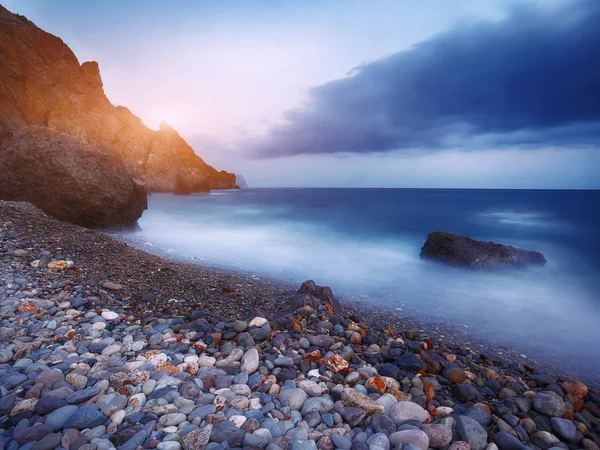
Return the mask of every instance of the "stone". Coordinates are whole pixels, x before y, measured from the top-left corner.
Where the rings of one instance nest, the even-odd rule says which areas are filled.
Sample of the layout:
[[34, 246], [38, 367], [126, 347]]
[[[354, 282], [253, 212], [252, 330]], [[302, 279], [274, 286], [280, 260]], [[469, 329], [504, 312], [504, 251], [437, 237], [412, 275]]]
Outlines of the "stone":
[[33, 411], [38, 400], [34, 398], [25, 399], [20, 401], [12, 408], [10, 412], [10, 416], [13, 417], [21, 413], [29, 411]]
[[96, 405], [90, 404], [85, 404], [77, 412], [68, 419], [64, 426], [66, 428], [74, 428], [78, 430], [82, 430], [88, 428], [92, 428], [103, 424], [108, 420], [101, 412]]
[[187, 418], [185, 414], [179, 413], [172, 413], [170, 414], [166, 414], [160, 417], [159, 422], [159, 424], [163, 425], [164, 427], [175, 426], [173, 425], [178, 425], [182, 422], [184, 422]]
[[255, 372], [258, 368], [259, 362], [259, 357], [258, 352], [255, 348], [251, 348], [245, 352], [243, 357], [242, 357], [240, 369], [250, 374]]
[[311, 397], [306, 400], [303, 405], [301, 412], [303, 416], [311, 412], [316, 412], [320, 414], [323, 414], [332, 410], [334, 405], [333, 401], [327, 397]]
[[52, 426], [53, 430], [57, 431], [63, 428], [68, 419], [70, 418], [77, 412], [78, 408], [76, 405], [67, 405], [55, 410], [46, 416], [45, 420], [45, 424]]
[[119, 316], [118, 314], [112, 311], [107, 310], [103, 310], [101, 316], [106, 320], [115, 320], [120, 317]]
[[72, 404], [78, 404], [86, 401], [92, 398], [100, 393], [102, 391], [98, 388], [88, 387], [87, 388], [77, 391], [70, 393], [66, 398], [67, 401]]
[[[130, 373], [120, 372], [114, 374], [110, 376], [110, 386], [114, 389], [119, 389], [125, 386], [130, 385], [136, 386], [144, 384], [145, 382], [149, 380], [150, 374], [148, 371], [144, 371], [140, 370], [135, 372]], [[152, 392], [143, 392], [148, 395]], [[154, 386], [156, 385], [156, 382], [153, 382]]]
[[203, 450], [208, 443], [210, 439], [212, 431], [213, 425], [209, 424], [200, 429], [192, 431], [183, 437], [183, 446], [184, 450]]
[[462, 403], [466, 403], [470, 401], [481, 401], [481, 395], [478, 390], [474, 386], [466, 384], [456, 384], [451, 386], [450, 385], [450, 389], [452, 396]]
[[38, 441], [53, 431], [51, 426], [44, 424], [39, 425], [25, 427], [14, 431], [12, 435], [12, 439], [22, 445], [29, 443], [29, 442]]
[[[356, 407], [337, 407], [336, 405], [335, 410], [351, 427], [358, 426], [362, 422], [366, 415], [366, 410]], [[324, 421], [328, 420], [324, 418]]]
[[390, 408], [388, 415], [397, 426], [408, 421], [417, 421], [423, 423], [427, 421], [429, 417], [429, 413], [427, 411], [417, 404], [412, 402], [401, 401], [393, 404]]
[[478, 241], [467, 237], [445, 232], [430, 232], [421, 250], [420, 258], [442, 262], [451, 266], [464, 267], [475, 269], [486, 269], [502, 267], [523, 267], [531, 265], [546, 265], [546, 260], [542, 254], [536, 251], [530, 251], [491, 242]]
[[317, 450], [317, 446], [314, 440], [294, 440], [289, 448], [289, 450]]
[[182, 447], [180, 443], [176, 441], [163, 441], [158, 444], [156, 448], [158, 449], [156, 450], [180, 450]]
[[578, 381], [574, 380], [568, 380], [561, 383], [562, 389], [566, 392], [570, 394], [575, 397], [584, 398], [588, 393], [588, 389], [586, 385]]
[[1, 348], [0, 351], [0, 364], [3, 364], [8, 362], [12, 359], [14, 355], [12, 351], [12, 350], [5, 348]]
[[32, 448], [32, 450], [53, 450], [61, 445], [62, 435], [59, 433], [52, 433], [46, 435], [35, 444]]
[[237, 427], [232, 423], [228, 421], [224, 421], [214, 425], [211, 431], [210, 440], [219, 444], [225, 442], [231, 447], [237, 447], [241, 446], [244, 438], [245, 432]]
[[85, 388], [87, 384], [87, 377], [84, 376], [73, 372], [70, 373], [65, 376], [65, 381], [72, 385], [76, 390], [81, 390]]
[[102, 283], [102, 287], [107, 290], [114, 291], [119, 291], [123, 289], [123, 286], [119, 284], [109, 281]]
[[345, 388], [342, 392], [342, 401], [345, 406], [355, 407], [363, 409], [369, 415], [377, 413], [383, 413], [386, 409], [380, 404], [366, 395], [360, 392], [355, 389], [349, 388]]
[[378, 433], [383, 433], [389, 435], [396, 431], [396, 426], [392, 419], [387, 416], [383, 414], [374, 414], [371, 418], [371, 425], [374, 431]]
[[452, 430], [447, 426], [440, 423], [434, 424], [423, 424], [422, 430], [427, 436], [429, 440], [429, 445], [433, 448], [440, 448], [449, 445], [452, 439]]
[[342, 374], [346, 373], [347, 369], [348, 369], [349, 365], [348, 361], [344, 360], [340, 355], [336, 354], [329, 358], [326, 362], [327, 367], [334, 373]]
[[336, 449], [345, 450], [350, 450], [352, 447], [352, 441], [346, 437], [342, 435], [336, 433], [332, 433], [331, 438], [333, 442], [336, 447]]
[[408, 429], [392, 433], [389, 437], [390, 445], [394, 446], [410, 444], [414, 445], [418, 447], [422, 450], [427, 450], [429, 446], [429, 439], [426, 433], [418, 429]]
[[282, 405], [288, 407], [293, 410], [301, 410], [303, 405], [307, 398], [307, 393], [303, 390], [299, 388], [291, 388], [289, 389], [281, 390], [279, 394], [279, 399]]
[[50, 396], [45, 396], [40, 398], [36, 404], [34, 410], [37, 414], [44, 415], [48, 414], [58, 409], [68, 405], [68, 402], [64, 399], [56, 397]]
[[552, 427], [558, 436], [564, 439], [569, 440], [575, 440], [577, 436], [577, 430], [575, 426], [572, 421], [565, 419], [557, 417], [552, 417], [551, 420]]
[[385, 433], [377, 432], [368, 438], [366, 442], [369, 446], [369, 448], [379, 447], [380, 448], [389, 450], [390, 446], [390, 442], [388, 437]]
[[315, 382], [311, 380], [302, 380], [297, 383], [297, 387], [303, 390], [308, 396], [312, 397], [316, 397], [320, 396], [323, 392], [323, 388]]
[[413, 372], [417, 372], [426, 368], [426, 366], [424, 362], [418, 358], [417, 354], [404, 354], [406, 355], [401, 355], [396, 358], [396, 364], [400, 369]]
[[[258, 317], [254, 317], [248, 324], [248, 327], [261, 327], [267, 323], [268, 321], [266, 318], [257, 316]], [[241, 330], [244, 331], [246, 330]]]
[[463, 383], [466, 379], [466, 375], [464, 370], [455, 367], [448, 370], [444, 372], [444, 377], [451, 382], [455, 384]]
[[457, 429], [462, 440], [468, 443], [472, 450], [484, 450], [487, 444], [488, 433], [477, 421], [467, 416], [460, 415], [455, 418]]
[[467, 442], [461, 441], [455, 441], [455, 442], [451, 444], [448, 450], [471, 450], [471, 448]]
[[561, 417], [564, 415], [566, 408], [564, 401], [559, 396], [554, 393], [546, 392], [541, 392], [536, 394], [533, 400], [533, 407], [536, 412], [551, 417]]
[[503, 431], [498, 432], [494, 433], [493, 440], [494, 442], [500, 450], [523, 450], [527, 447], [524, 444], [511, 434], [507, 432]]

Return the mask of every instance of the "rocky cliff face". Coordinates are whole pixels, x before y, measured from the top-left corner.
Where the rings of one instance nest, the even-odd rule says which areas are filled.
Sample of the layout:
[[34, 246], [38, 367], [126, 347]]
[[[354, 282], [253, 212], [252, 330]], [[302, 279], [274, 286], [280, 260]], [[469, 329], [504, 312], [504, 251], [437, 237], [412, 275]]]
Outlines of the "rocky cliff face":
[[203, 161], [174, 129], [163, 123], [157, 132], [145, 126], [140, 119], [124, 107], [112, 105], [105, 95], [97, 62], [86, 62], [80, 65], [74, 54], [62, 40], [40, 29], [24, 17], [11, 13], [0, 5], [0, 132], [31, 125], [50, 128], [73, 137], [90, 147], [111, 151], [125, 166], [130, 175], [146, 183], [150, 192], [173, 192], [177, 185], [185, 186], [188, 191], [194, 192], [195, 187], [222, 189], [237, 188], [234, 174], [218, 171]]
[[16, 131], [0, 132], [0, 199], [29, 201], [56, 218], [87, 227], [132, 227], [147, 207], [146, 186], [133, 179], [118, 158], [108, 149], [93, 148], [85, 142], [47, 127], [27, 126]]

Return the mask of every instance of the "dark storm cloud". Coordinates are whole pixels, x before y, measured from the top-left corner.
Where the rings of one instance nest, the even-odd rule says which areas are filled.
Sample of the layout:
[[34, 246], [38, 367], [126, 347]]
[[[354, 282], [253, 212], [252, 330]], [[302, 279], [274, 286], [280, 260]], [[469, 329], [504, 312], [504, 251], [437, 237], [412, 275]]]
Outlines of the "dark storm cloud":
[[539, 146], [546, 145], [584, 145], [598, 142], [600, 135], [600, 0], [575, 0], [558, 8], [550, 2], [536, 9], [520, 7], [513, 9], [503, 21], [465, 24], [416, 45], [412, 49], [357, 67], [349, 76], [312, 88], [307, 105], [286, 112], [283, 121], [272, 126], [266, 138], [252, 150], [263, 157], [305, 153], [376, 152], [400, 149], [463, 148], [482, 148], [507, 145]]

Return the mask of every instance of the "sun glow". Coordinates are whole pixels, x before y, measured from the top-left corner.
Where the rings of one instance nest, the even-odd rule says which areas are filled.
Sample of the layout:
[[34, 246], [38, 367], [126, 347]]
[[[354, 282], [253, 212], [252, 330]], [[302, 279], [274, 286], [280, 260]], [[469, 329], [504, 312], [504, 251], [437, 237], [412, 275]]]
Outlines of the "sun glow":
[[139, 113], [140, 116], [145, 125], [153, 129], [158, 130], [161, 122], [165, 122], [176, 129], [181, 129], [180, 127], [185, 124], [187, 118], [185, 114], [178, 110], [160, 109], [145, 109]]

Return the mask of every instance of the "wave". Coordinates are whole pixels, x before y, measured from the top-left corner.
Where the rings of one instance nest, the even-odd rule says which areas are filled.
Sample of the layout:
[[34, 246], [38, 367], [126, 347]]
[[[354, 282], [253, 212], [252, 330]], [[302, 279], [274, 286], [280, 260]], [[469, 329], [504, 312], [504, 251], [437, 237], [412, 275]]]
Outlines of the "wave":
[[495, 224], [504, 226], [530, 228], [540, 231], [567, 231], [571, 230], [572, 226], [568, 225], [551, 214], [542, 212], [532, 212], [534, 211], [521, 212], [508, 210], [502, 211], [495, 211], [478, 213], [477, 217], [485, 222], [490, 222]]

